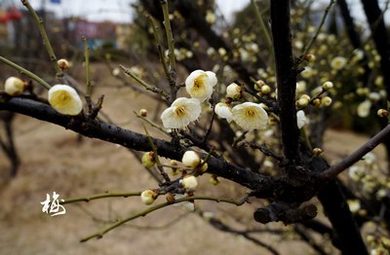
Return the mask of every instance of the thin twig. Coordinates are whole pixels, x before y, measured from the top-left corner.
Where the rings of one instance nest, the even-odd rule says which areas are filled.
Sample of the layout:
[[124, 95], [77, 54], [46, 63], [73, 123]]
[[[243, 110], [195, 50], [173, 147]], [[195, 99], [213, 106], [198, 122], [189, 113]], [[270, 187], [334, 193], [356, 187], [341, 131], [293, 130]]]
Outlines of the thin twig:
[[122, 65], [120, 65], [120, 67], [124, 72], [124, 73], [128, 75], [132, 78], [139, 84], [147, 90], [157, 94], [159, 94], [166, 100], [168, 97], [168, 95], [162, 90], [161, 89], [151, 85], [147, 83], [139, 77], [132, 72], [127, 68]]
[[273, 54], [273, 47], [271, 38], [269, 30], [265, 24], [261, 13], [255, 0], [251, 0], [251, 3], [254, 9], [257, 22], [260, 26], [261, 30], [262, 31], [265, 38], [266, 44], [268, 48], [269, 52]]
[[161, 0], [161, 4], [163, 12], [164, 20], [164, 26], [166, 34], [168, 47], [169, 52], [168, 57], [169, 55], [170, 68], [170, 72], [174, 71], [176, 67], [176, 61], [174, 51], [174, 42], [173, 35], [170, 22], [169, 14], [168, 1], [166, 0]]
[[35, 81], [39, 84], [43, 86], [45, 88], [49, 90], [51, 87], [51, 85], [35, 74], [31, 72], [15, 63], [2, 56], [0, 56], [0, 61], [11, 67], [15, 69], [20, 73], [27, 76], [28, 77]]
[[145, 126], [143, 125], [145, 133], [146, 133], [148, 140], [152, 149], [154, 153], [154, 158], [156, 162], [157, 169], [158, 169], [161, 175], [168, 184], [171, 181], [168, 175], [165, 171], [159, 159], [157, 148], [147, 130]]
[[101, 238], [108, 232], [132, 220], [136, 219], [140, 217], [143, 217], [150, 213], [168, 206], [175, 204], [184, 202], [200, 200], [213, 201], [220, 203], [220, 202], [232, 204], [238, 206], [242, 205], [246, 200], [241, 199], [237, 201], [229, 199], [225, 199], [209, 197], [205, 196], [195, 196], [191, 197], [185, 197], [178, 199], [177, 199], [173, 202], [168, 202], [162, 203], [146, 209], [135, 214], [129, 217], [119, 221], [114, 224], [111, 225], [98, 232], [87, 237], [82, 239], [81, 242], [85, 242], [91, 239], [96, 238]]
[[314, 35], [304, 49], [301, 59], [300, 57], [296, 65], [298, 66], [303, 62], [304, 58], [304, 56], [306, 56], [311, 48], [315, 42], [323, 26], [332, 7], [336, 2], [336, 0], [330, 0], [330, 2], [326, 9], [325, 10], [324, 15], [323, 15], [320, 23]]
[[128, 198], [126, 197], [139, 196], [141, 195], [141, 192], [125, 192], [121, 193], [111, 192], [106, 192], [104, 193], [88, 196], [72, 198], [63, 200], [65, 201], [59, 202], [62, 204], [67, 204], [79, 202], [88, 202], [92, 200], [102, 199], [104, 198], [121, 197]]
[[139, 118], [144, 121], [146, 122], [151, 126], [157, 129], [166, 135], [170, 137], [172, 135], [163, 128], [152, 121], [142, 116], [136, 112], [134, 111], [133, 113]]
[[56, 77], [60, 79], [62, 79], [63, 75], [63, 72], [57, 63], [57, 58], [52, 47], [49, 39], [44, 26], [43, 21], [38, 15], [34, 9], [33, 9], [28, 0], [21, 0], [22, 4], [27, 8], [29, 12], [32, 16], [35, 23], [38, 28], [40, 33], [43, 40], [43, 43], [49, 56], [50, 60], [52, 63], [56, 72]]

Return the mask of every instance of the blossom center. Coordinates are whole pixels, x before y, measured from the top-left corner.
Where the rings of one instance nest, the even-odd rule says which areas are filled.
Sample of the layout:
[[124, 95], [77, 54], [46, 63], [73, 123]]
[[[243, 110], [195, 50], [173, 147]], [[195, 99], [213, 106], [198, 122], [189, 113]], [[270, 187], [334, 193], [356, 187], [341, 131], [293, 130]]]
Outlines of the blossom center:
[[185, 107], [183, 106], [179, 106], [175, 107], [174, 111], [178, 117], [183, 117], [185, 114]]
[[247, 109], [245, 113], [246, 116], [252, 118], [254, 117], [256, 113], [255, 110], [251, 109]]
[[204, 87], [204, 83], [206, 76], [207, 75], [201, 75], [197, 77], [194, 81], [194, 88], [196, 89], [200, 89]]

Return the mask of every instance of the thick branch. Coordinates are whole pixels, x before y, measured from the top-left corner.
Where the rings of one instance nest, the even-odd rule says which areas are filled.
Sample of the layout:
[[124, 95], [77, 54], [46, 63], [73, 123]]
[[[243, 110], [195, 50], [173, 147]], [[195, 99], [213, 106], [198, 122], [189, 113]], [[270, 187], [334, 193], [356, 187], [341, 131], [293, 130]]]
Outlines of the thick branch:
[[292, 162], [296, 162], [300, 160], [298, 145], [299, 131], [297, 126], [297, 122], [295, 104], [296, 76], [296, 71], [294, 65], [294, 61], [291, 44], [290, 21], [290, 4], [289, 0], [270, 0], [271, 8], [271, 24], [275, 57], [278, 93], [278, 99], [280, 110], [280, 117], [283, 148], [286, 158]]
[[[389, 70], [390, 64], [390, 53], [389, 40], [382, 12], [380, 8], [377, 0], [361, 0], [363, 5], [366, 16], [370, 26], [373, 41], [374, 41], [377, 51], [380, 56], [380, 68], [383, 76], [384, 84], [387, 94], [387, 99], [389, 102], [390, 96], [390, 74]], [[390, 160], [390, 137], [389, 137], [383, 141], [386, 147], [388, 160]], [[381, 125], [383, 129], [387, 124], [387, 121], [382, 121]]]
[[363, 145], [349, 156], [345, 158], [340, 162], [321, 173], [321, 177], [325, 179], [328, 179], [333, 178], [346, 169], [354, 164], [358, 161], [362, 159], [362, 157], [372, 150], [386, 139], [389, 137], [390, 131], [390, 125], [387, 125], [386, 127], [369, 140]]
[[[88, 137], [95, 138], [124, 146], [124, 147], [140, 151], [151, 151], [152, 149], [147, 136], [97, 120], [88, 119], [83, 116], [79, 116], [73, 117], [62, 115], [54, 111], [49, 105], [29, 99], [16, 97], [7, 99], [7, 97], [0, 95], [0, 110], [7, 110], [19, 113], [48, 122], [53, 123], [71, 130]], [[243, 168], [236, 167], [225, 161], [211, 156], [207, 161], [209, 168], [208, 172], [231, 180], [251, 189], [261, 191], [263, 196], [271, 195], [274, 188], [273, 178], [265, 176]], [[160, 139], [153, 139], [153, 144], [157, 147], [158, 155], [172, 159], [181, 160], [182, 156], [185, 151], [185, 148]]]

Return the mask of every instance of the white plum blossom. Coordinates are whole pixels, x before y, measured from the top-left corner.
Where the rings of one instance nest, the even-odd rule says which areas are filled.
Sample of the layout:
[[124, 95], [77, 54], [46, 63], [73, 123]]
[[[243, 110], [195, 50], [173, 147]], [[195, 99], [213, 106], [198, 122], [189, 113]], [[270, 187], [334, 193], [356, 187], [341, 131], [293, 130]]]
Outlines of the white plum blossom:
[[224, 119], [225, 119], [229, 122], [231, 122], [233, 120], [232, 111], [231, 107], [226, 104], [227, 103], [220, 102], [216, 104], [214, 110], [218, 117]]
[[231, 84], [227, 86], [226, 91], [226, 96], [229, 97], [233, 99], [237, 99], [241, 97], [241, 86], [235, 83], [231, 83]]
[[196, 70], [195, 70], [186, 78], [185, 83], [187, 93], [193, 98], [195, 98], [202, 102], [209, 99], [212, 95], [214, 86], [217, 84], [217, 79], [215, 73], [210, 71]]
[[356, 199], [352, 200], [349, 200], [347, 201], [349, 208], [352, 213], [357, 213], [360, 209], [361, 208], [360, 201]]
[[362, 118], [365, 118], [369, 116], [370, 111], [372, 104], [370, 100], [366, 100], [364, 101], [358, 105], [357, 110], [357, 115]]
[[12, 76], [8, 78], [7, 78], [5, 82], [4, 87], [6, 93], [11, 96], [17, 96], [22, 94], [25, 88], [25, 83], [20, 79], [16, 77], [12, 77]]
[[339, 56], [332, 59], [331, 63], [331, 67], [335, 70], [340, 70], [344, 68], [347, 62], [346, 58]]
[[370, 152], [366, 154], [362, 157], [362, 158], [365, 162], [367, 165], [371, 165], [375, 163], [376, 159], [376, 157], [374, 153]]
[[201, 111], [201, 106], [199, 100], [191, 98], [180, 97], [175, 100], [170, 107], [164, 110], [161, 115], [162, 122], [164, 127], [167, 128], [177, 129], [184, 128], [189, 125], [189, 123], [198, 119], [200, 115]]
[[185, 176], [180, 182], [186, 190], [192, 191], [196, 188], [198, 184], [197, 180], [195, 176], [189, 175], [191, 176]]
[[296, 114], [297, 116], [297, 125], [300, 130], [301, 128], [309, 123], [309, 119], [306, 116], [304, 111], [303, 110], [299, 110], [299, 112], [298, 110]]
[[306, 82], [304, 81], [300, 81], [296, 83], [296, 93], [300, 94], [305, 92], [306, 90]]
[[258, 104], [251, 102], [246, 102], [241, 104], [237, 105], [232, 108], [232, 112], [233, 120], [243, 129], [248, 131], [256, 129], [263, 129], [267, 126], [268, 122], [268, 115], [266, 111]]
[[199, 154], [194, 151], [186, 151], [183, 155], [182, 159], [182, 163], [186, 166], [191, 168], [195, 168], [200, 164], [201, 160]]
[[51, 106], [58, 112], [65, 115], [69, 115], [74, 116], [80, 114], [82, 110], [82, 102], [78, 94], [75, 89], [68, 85], [61, 84], [57, 84], [50, 88], [48, 92], [48, 100]]
[[146, 190], [141, 193], [141, 199], [143, 203], [147, 205], [151, 205], [154, 202], [158, 195], [155, 191], [151, 190]]
[[210, 24], [214, 24], [216, 20], [216, 15], [214, 14], [215, 13], [209, 10], [207, 10], [206, 15], [206, 21]]

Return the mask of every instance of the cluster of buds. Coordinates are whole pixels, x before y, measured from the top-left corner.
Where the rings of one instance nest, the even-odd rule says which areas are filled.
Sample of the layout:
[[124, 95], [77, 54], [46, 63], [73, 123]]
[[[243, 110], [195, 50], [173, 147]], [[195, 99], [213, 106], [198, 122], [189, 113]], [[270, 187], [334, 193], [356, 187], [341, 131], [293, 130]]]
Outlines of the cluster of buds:
[[261, 96], [265, 95], [269, 95], [272, 91], [271, 87], [268, 85], [262, 80], [258, 80], [257, 82], [256, 80], [255, 87], [254, 85], [255, 89], [255, 90], [259, 91], [258, 95]]

